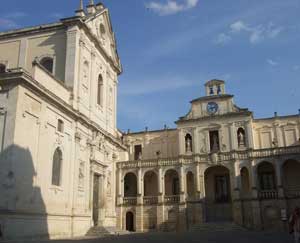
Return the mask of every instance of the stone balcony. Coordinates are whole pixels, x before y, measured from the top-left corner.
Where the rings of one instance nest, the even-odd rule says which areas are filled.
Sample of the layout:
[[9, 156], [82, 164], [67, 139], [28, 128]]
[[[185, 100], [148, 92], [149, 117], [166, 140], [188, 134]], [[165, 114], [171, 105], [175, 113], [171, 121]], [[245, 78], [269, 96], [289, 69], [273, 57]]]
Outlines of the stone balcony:
[[198, 163], [218, 164], [223, 162], [239, 160], [256, 159], [289, 155], [300, 155], [300, 146], [280, 147], [264, 149], [250, 149], [242, 151], [221, 152], [209, 154], [182, 155], [174, 158], [164, 158], [150, 159], [131, 161], [118, 162], [117, 165], [119, 169], [147, 168], [163, 167], [170, 166], [175, 166], [187, 164]]

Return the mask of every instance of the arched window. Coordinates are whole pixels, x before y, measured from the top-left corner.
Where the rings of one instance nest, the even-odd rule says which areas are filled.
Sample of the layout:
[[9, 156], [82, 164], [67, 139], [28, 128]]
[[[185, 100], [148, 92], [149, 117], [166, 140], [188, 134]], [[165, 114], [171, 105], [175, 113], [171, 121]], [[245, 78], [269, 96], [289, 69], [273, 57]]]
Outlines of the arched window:
[[58, 121], [57, 130], [62, 133], [64, 132], [64, 122], [60, 119], [58, 119]]
[[5, 73], [6, 71], [6, 65], [0, 63], [0, 73]]
[[97, 104], [101, 106], [103, 106], [103, 79], [101, 73], [98, 77], [98, 82], [97, 97]]
[[192, 136], [190, 134], [186, 134], [185, 138], [185, 142], [186, 152], [192, 152], [193, 150], [192, 146], [193, 148]]
[[61, 178], [62, 162], [63, 158], [62, 157], [62, 152], [60, 148], [57, 148], [54, 153], [53, 157], [52, 172], [52, 185], [59, 186], [61, 185]]
[[243, 128], [239, 128], [237, 131], [238, 146], [239, 148], [247, 146], [246, 145], [246, 141], [245, 130]]
[[48, 72], [53, 73], [53, 67], [54, 63], [53, 58], [49, 57], [45, 57], [41, 59], [40, 62], [40, 63]]

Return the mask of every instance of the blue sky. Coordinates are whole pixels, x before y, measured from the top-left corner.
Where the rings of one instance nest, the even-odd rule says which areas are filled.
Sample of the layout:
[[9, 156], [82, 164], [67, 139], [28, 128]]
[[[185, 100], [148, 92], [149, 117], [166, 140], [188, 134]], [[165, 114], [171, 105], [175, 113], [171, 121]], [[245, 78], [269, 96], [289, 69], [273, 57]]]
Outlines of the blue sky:
[[[280, 115], [297, 114], [300, 107], [300, 0], [176, 0], [107, 0], [103, 3], [109, 7], [118, 44], [118, 49], [123, 66], [124, 72], [119, 78], [118, 117], [118, 127], [124, 131], [129, 128], [134, 131], [143, 130], [146, 125], [150, 129], [160, 129], [166, 124], [170, 127], [174, 127], [174, 121], [188, 112], [190, 106], [189, 101], [204, 94], [204, 83], [212, 78], [225, 79], [227, 93], [234, 94], [236, 104], [241, 107], [246, 107], [253, 111], [256, 118], [272, 116], [275, 110]], [[44, 23], [53, 22], [62, 17], [72, 16], [80, 0], [24, 0], [3, 1], [0, 13], [0, 29], [14, 28]]]

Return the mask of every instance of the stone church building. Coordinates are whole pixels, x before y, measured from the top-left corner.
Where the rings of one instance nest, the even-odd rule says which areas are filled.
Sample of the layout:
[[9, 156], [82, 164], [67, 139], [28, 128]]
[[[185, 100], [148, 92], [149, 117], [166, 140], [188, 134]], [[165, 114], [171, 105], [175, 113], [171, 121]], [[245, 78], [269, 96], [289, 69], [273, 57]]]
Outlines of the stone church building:
[[282, 117], [275, 114], [272, 118], [254, 119], [252, 112], [234, 104], [233, 95], [226, 94], [224, 80], [211, 80], [205, 84], [206, 95], [191, 101], [191, 110], [176, 122], [176, 128], [123, 134], [116, 128], [118, 76], [122, 71], [108, 9], [101, 3], [96, 4], [91, 0], [85, 10], [81, 1], [75, 16], [62, 19], [56, 23], [10, 31], [0, 33], [0, 238], [9, 239], [32, 237], [57, 238], [83, 236], [93, 227], [98, 227], [140, 232], [157, 231], [182, 231], [211, 222], [232, 222], [253, 229], [284, 229], [287, 218], [295, 206], [300, 204], [300, 114]]

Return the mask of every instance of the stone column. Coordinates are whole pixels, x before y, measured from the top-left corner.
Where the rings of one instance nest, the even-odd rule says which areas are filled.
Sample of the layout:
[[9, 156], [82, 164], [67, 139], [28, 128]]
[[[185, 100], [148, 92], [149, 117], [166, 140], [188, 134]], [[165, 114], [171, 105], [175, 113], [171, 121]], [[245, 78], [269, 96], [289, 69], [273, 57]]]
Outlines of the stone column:
[[246, 128], [246, 139], [248, 148], [252, 148], [253, 150], [254, 146], [254, 142], [253, 135], [252, 124], [250, 120], [248, 123], [247, 121]]
[[196, 195], [197, 199], [200, 199], [201, 195], [201, 186], [200, 182], [201, 184], [200, 178], [201, 180], [200, 175], [200, 167], [199, 163], [197, 163], [196, 168], [196, 181], [195, 179], [196, 183]]
[[185, 184], [186, 186], [185, 180], [186, 182], [186, 177], [184, 172], [184, 168], [182, 165], [180, 168], [179, 178], [180, 180], [180, 202], [185, 202], [186, 196], [186, 188]]
[[240, 162], [239, 161], [235, 161], [234, 164], [234, 174], [233, 172], [234, 180], [234, 187], [233, 206], [233, 214], [234, 222], [240, 225], [244, 224], [243, 223], [242, 200], [241, 202], [240, 196], [241, 184], [240, 166]]
[[275, 163], [275, 167], [276, 179], [278, 194], [279, 198], [283, 198], [284, 197], [284, 193], [282, 181], [282, 169], [281, 164], [279, 160], [276, 160]]
[[184, 137], [184, 133], [182, 129], [180, 129], [178, 134], [179, 138], [178, 140], [179, 142], [179, 154], [181, 155], [185, 154], [185, 144]]
[[138, 196], [137, 200], [138, 204], [142, 204], [143, 202], [143, 184], [142, 171], [140, 167], [138, 170], [137, 186], [137, 198]]
[[237, 141], [236, 128], [234, 123], [231, 123], [230, 126], [230, 130], [231, 146], [231, 150], [237, 150], [238, 146]]
[[160, 227], [162, 227], [165, 221], [164, 210], [164, 198], [165, 194], [164, 181], [164, 177], [162, 168], [160, 167], [158, 170], [158, 198], [157, 215], [157, 223], [158, 229], [163, 229]]
[[123, 203], [124, 191], [124, 181], [122, 177], [122, 171], [119, 167], [118, 172], [118, 199], [117, 204], [120, 205]]

